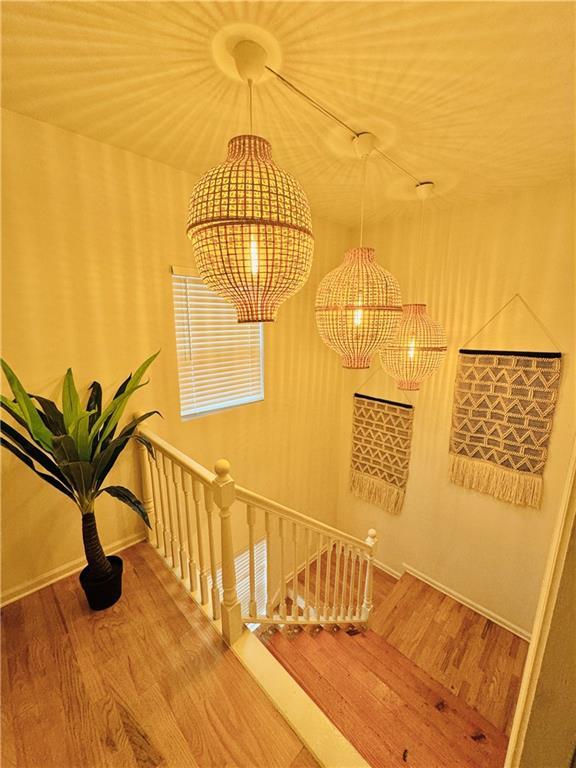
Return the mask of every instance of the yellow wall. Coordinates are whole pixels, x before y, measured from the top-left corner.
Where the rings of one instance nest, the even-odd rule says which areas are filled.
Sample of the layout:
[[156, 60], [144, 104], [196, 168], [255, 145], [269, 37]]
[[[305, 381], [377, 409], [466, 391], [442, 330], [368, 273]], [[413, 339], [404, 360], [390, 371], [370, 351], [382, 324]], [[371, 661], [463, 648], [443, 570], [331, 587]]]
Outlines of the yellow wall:
[[[531, 628], [547, 553], [567, 470], [571, 441], [575, 433], [574, 338], [574, 246], [572, 189], [568, 184], [545, 187], [513, 197], [497, 197], [490, 203], [448, 209], [441, 199], [429, 201], [424, 220], [422, 247], [418, 250], [418, 216], [388, 220], [368, 232], [367, 243], [375, 245], [380, 262], [393, 272], [400, 283], [404, 302], [424, 302], [447, 330], [449, 353], [440, 371], [424, 385], [420, 394], [409, 396], [416, 407], [410, 474], [404, 508], [396, 518], [354, 498], [347, 490], [353, 391], [394, 399], [400, 394], [386, 375], [379, 371], [365, 387], [366, 373], [343, 373], [341, 377], [341, 421], [339, 525], [360, 536], [373, 525], [381, 537], [377, 558], [399, 572], [405, 563], [526, 631]], [[562, 379], [544, 484], [543, 507], [539, 510], [516, 507], [448, 483], [448, 444], [457, 351], [514, 293], [520, 293], [550, 331], [564, 354]], [[517, 300], [473, 342], [473, 348], [548, 350], [554, 346]]]
[[[151, 420], [150, 427], [209, 467], [222, 455], [230, 459], [234, 477], [243, 485], [323, 520], [335, 520], [337, 485], [323, 480], [336, 459], [334, 408], [339, 372], [331, 354], [316, 337], [312, 302], [319, 279], [342, 253], [346, 230], [315, 220], [316, 247], [313, 271], [306, 288], [281, 308], [278, 322], [265, 330], [265, 401], [184, 422], [179, 417], [176, 360], [169, 265], [192, 263], [190, 245], [185, 235], [185, 215], [193, 178], [175, 169], [4, 110], [3, 209], [3, 353], [30, 391], [56, 398], [66, 367], [73, 366], [78, 387], [86, 387], [94, 377], [107, 385], [107, 394], [152, 351], [163, 350], [150, 371], [151, 384], [134, 397], [132, 410], [157, 407], [165, 418]], [[3, 596], [8, 597], [20, 588], [31, 587], [82, 558], [79, 513], [71, 503], [4, 452], [2, 470]], [[98, 518], [103, 541], [107, 546], [142, 531], [135, 514], [108, 496], [99, 503]], [[110, 479], [137, 489], [138, 479], [128, 454]]]

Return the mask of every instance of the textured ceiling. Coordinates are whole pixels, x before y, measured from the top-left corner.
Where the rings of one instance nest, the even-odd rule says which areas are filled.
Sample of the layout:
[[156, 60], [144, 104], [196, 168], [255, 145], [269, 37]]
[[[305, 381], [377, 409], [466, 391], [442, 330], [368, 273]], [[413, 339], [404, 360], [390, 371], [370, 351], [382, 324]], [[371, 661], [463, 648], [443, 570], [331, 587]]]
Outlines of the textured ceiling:
[[[281, 73], [330, 108], [356, 129], [378, 133], [388, 153], [422, 179], [432, 179], [438, 185], [434, 205], [488, 196], [565, 177], [573, 170], [574, 112], [574, 7], [573, 3], [435, 2], [95, 2], [3, 2], [3, 107], [197, 174], [223, 159], [228, 138], [247, 129], [246, 88], [223, 74], [213, 61], [213, 40], [226, 26], [242, 22], [257, 25], [273, 36], [281, 47]], [[353, 225], [357, 221], [360, 171], [358, 161], [346, 156], [346, 135], [279, 82], [269, 78], [255, 92], [255, 130], [271, 140], [276, 161], [297, 176], [308, 193], [315, 213]], [[413, 183], [381, 159], [373, 158], [368, 169], [367, 217], [375, 220], [414, 204]]]

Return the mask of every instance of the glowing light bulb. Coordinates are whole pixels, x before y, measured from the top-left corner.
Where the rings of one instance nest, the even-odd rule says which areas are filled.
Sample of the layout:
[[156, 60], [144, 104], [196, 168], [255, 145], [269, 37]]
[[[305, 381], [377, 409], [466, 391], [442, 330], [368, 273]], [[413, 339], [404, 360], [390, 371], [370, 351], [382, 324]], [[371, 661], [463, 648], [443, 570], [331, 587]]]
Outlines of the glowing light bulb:
[[362, 294], [359, 294], [357, 305], [359, 309], [354, 310], [353, 319], [354, 326], [358, 327], [362, 324], [363, 318], [363, 309], [361, 309], [362, 305]]
[[250, 255], [251, 271], [253, 275], [257, 275], [259, 270], [259, 259], [258, 242], [256, 236], [252, 234], [250, 242]]
[[409, 343], [408, 348], [408, 352], [407, 352], [409, 360], [413, 360], [415, 355], [415, 340], [416, 339], [412, 338]]

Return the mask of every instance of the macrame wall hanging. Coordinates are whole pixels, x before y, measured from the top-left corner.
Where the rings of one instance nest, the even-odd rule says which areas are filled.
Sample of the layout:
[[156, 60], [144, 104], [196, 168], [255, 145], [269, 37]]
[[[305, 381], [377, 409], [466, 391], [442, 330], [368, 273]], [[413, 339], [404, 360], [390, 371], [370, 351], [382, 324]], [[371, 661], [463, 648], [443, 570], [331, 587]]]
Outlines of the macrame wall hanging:
[[413, 422], [413, 406], [359, 394], [354, 394], [352, 451], [350, 477], [350, 490], [356, 496], [389, 512], [397, 514], [402, 508], [408, 476]]
[[[450, 443], [450, 478], [453, 483], [491, 495], [498, 499], [519, 505], [540, 508], [544, 472], [560, 380], [561, 352], [521, 352], [482, 350], [461, 348], [459, 354], [455, 386]], [[483, 326], [482, 330], [517, 297], [551, 338], [548, 332], [520, 295], [516, 295]], [[466, 344], [478, 335], [479, 330]]]

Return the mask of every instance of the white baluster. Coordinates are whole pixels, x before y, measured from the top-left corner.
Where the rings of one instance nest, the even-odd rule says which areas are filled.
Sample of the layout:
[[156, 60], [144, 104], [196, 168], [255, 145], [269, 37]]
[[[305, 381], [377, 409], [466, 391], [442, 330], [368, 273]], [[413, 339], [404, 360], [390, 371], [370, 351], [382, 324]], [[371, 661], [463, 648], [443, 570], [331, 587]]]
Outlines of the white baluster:
[[[213, 500], [214, 496], [212, 490], [205, 487], [205, 507], [207, 519], [209, 550], [209, 561], [211, 584], [212, 615], [215, 620], [219, 619], [221, 614], [220, 607], [220, 595], [217, 580], [217, 567], [215, 551], [213, 524]], [[224, 582], [224, 561], [222, 561], [222, 582]]]
[[166, 464], [167, 458], [162, 452], [157, 455], [161, 460], [159, 467], [159, 474], [163, 504], [164, 534], [164, 538], [165, 556], [171, 566], [174, 565], [172, 546], [172, 537], [171, 520], [169, 510], [169, 492], [168, 488]]
[[309, 593], [310, 585], [310, 564], [309, 560], [310, 538], [310, 529], [306, 528], [305, 531], [305, 575], [304, 598], [304, 616], [307, 621], [310, 619], [310, 597]]
[[363, 565], [364, 561], [361, 553], [358, 549], [358, 578], [356, 600], [354, 614], [359, 620], [361, 617], [361, 606], [362, 584], [362, 577]]
[[172, 466], [172, 462], [165, 454], [163, 457], [163, 464], [168, 506], [168, 514], [170, 522], [171, 559], [172, 561], [171, 565], [175, 570], [178, 566], [178, 546], [176, 536], [176, 526], [174, 516], [174, 507], [172, 497], [172, 485], [170, 481], [170, 477], [167, 465], [168, 461]]
[[370, 552], [366, 556], [366, 576], [364, 592], [364, 599], [362, 609], [362, 619], [368, 623], [370, 620], [372, 609], [373, 572], [373, 562], [377, 541], [375, 529], [369, 529], [366, 542], [370, 547]]
[[342, 591], [340, 603], [340, 617], [343, 621], [345, 618], [346, 602], [346, 595], [347, 575], [348, 565], [350, 554], [348, 545], [343, 545], [344, 553], [344, 560], [342, 578], [341, 582], [342, 586]]
[[235, 497], [235, 484], [229, 473], [230, 466], [227, 460], [220, 459], [215, 466], [216, 478], [213, 483], [214, 498], [220, 512], [221, 526], [222, 570], [223, 593], [222, 608], [222, 631], [225, 641], [229, 644], [233, 644], [242, 634], [243, 628], [240, 603], [237, 596], [234, 554], [230, 516], [230, 509]]
[[164, 532], [165, 528], [163, 520], [164, 516], [163, 503], [161, 495], [161, 489], [160, 472], [158, 464], [160, 457], [160, 453], [157, 448], [155, 451], [155, 458], [151, 460], [152, 487], [153, 491], [154, 503], [156, 511], [156, 522], [158, 546], [163, 556], [166, 556], [166, 550], [164, 536]]
[[280, 615], [283, 620], [286, 620], [287, 616], [286, 595], [286, 577], [285, 568], [284, 535], [284, 520], [279, 517], [279, 528], [280, 550], [280, 577], [281, 581], [280, 586]]
[[190, 487], [193, 483], [191, 476], [182, 470], [182, 484], [185, 501], [185, 508], [188, 549], [188, 571], [190, 591], [194, 592], [198, 589], [197, 564], [194, 555], [194, 538], [193, 529], [194, 525], [190, 499]]
[[331, 562], [332, 556], [333, 540], [329, 538], [327, 552], [327, 560], [326, 573], [324, 603], [324, 610], [323, 614], [326, 619], [329, 619], [331, 613], [330, 608], [330, 588]]
[[247, 503], [247, 519], [249, 538], [249, 587], [250, 591], [249, 608], [249, 614], [252, 618], [257, 616], [256, 588], [255, 585], [255, 568], [254, 543], [255, 508]]
[[334, 587], [332, 618], [338, 619], [339, 609], [340, 576], [340, 570], [341, 552], [342, 546], [341, 542], [336, 542], [335, 549], [336, 564], [335, 565], [335, 576]]
[[292, 528], [293, 548], [293, 571], [292, 590], [293, 594], [292, 615], [293, 620], [297, 622], [298, 616], [298, 554], [297, 549], [298, 531], [296, 522], [293, 522]]
[[271, 527], [272, 523], [271, 515], [267, 510], [265, 513], [266, 552], [266, 616], [272, 619], [274, 611], [272, 585], [272, 568], [271, 553], [272, 545], [271, 543], [272, 531]]
[[148, 515], [150, 527], [147, 531], [148, 540], [154, 547], [158, 547], [155, 506], [152, 479], [152, 468], [151, 466], [152, 460], [145, 446], [139, 443], [139, 447], [141, 463], [142, 483], [142, 500]]
[[350, 557], [350, 572], [349, 595], [347, 611], [347, 619], [350, 620], [353, 618], [353, 608], [354, 590], [355, 572], [355, 568], [357, 556], [356, 550], [353, 548], [351, 548]]
[[180, 490], [181, 472], [180, 467], [173, 462], [172, 465], [172, 478], [174, 487], [175, 511], [177, 522], [178, 541], [180, 570], [180, 577], [183, 582], [185, 580], [187, 571], [187, 560], [185, 546], [184, 527], [183, 518], [184, 512], [181, 500]]
[[322, 534], [318, 533], [317, 536], [316, 564], [315, 583], [315, 599], [314, 603], [315, 607], [316, 619], [320, 620], [321, 615], [320, 596], [321, 568], [322, 545], [323, 539]]
[[200, 483], [197, 479], [192, 478], [192, 487], [195, 510], [197, 540], [198, 552], [198, 560], [200, 579], [201, 604], [205, 606], [208, 602], [208, 572], [205, 555], [204, 534], [202, 523], [201, 506], [201, 490], [204, 489], [205, 508], [207, 505], [206, 497], [211, 496], [211, 490]]

